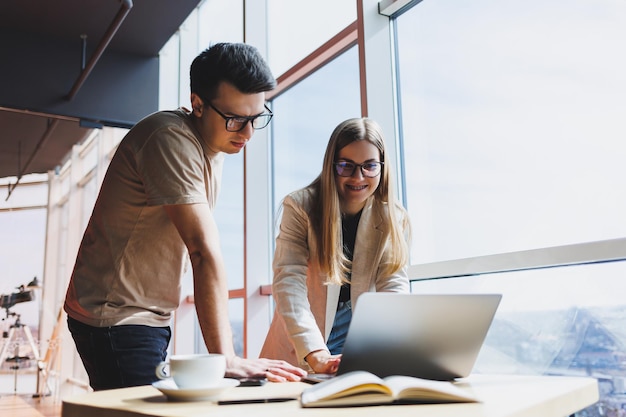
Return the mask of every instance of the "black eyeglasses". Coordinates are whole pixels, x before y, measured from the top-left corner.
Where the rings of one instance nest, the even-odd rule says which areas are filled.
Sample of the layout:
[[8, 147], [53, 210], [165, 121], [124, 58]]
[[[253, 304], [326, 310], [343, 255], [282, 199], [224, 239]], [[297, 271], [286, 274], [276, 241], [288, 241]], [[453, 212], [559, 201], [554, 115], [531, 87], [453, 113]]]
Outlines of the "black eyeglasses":
[[262, 129], [266, 127], [272, 119], [273, 114], [267, 105], [263, 105], [268, 112], [254, 116], [227, 116], [224, 114], [213, 105], [207, 101], [208, 106], [209, 106], [225, 120], [225, 126], [227, 131], [234, 132], [238, 132], [244, 129], [248, 122], [250, 122], [254, 130]]
[[365, 177], [372, 178], [380, 175], [383, 163], [383, 162], [376, 161], [366, 162], [362, 164], [356, 164], [352, 162], [344, 161], [339, 161], [334, 163], [335, 170], [338, 175], [344, 177], [351, 177], [354, 173], [357, 167], [359, 167], [364, 178]]

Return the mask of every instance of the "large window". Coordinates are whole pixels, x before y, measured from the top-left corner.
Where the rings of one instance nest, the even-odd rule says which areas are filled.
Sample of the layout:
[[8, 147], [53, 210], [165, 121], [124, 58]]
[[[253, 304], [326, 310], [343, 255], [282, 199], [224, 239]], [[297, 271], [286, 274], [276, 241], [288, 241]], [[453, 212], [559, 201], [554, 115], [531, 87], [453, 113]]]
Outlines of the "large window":
[[[43, 182], [28, 183], [29, 179], [25, 178], [13, 191], [7, 201], [8, 189], [7, 184], [15, 184], [15, 177], [0, 186], [1, 195], [0, 212], [0, 227], [3, 236], [0, 240], [0, 265], [1, 269], [0, 294], [8, 297], [19, 291], [18, 287], [28, 284], [36, 276], [39, 282], [43, 281], [43, 270], [45, 239], [46, 212], [45, 203], [47, 196], [47, 184]], [[22, 322], [28, 326], [37, 327], [39, 323], [39, 294], [32, 292], [33, 302], [20, 302], [11, 307], [10, 311], [20, 315]], [[6, 332], [13, 321], [7, 314], [9, 309], [0, 311], [2, 316], [1, 329]], [[38, 332], [32, 331], [35, 336]]]
[[626, 289], [622, 279], [626, 271], [626, 262], [614, 262], [571, 267], [554, 268], [450, 279], [414, 282], [411, 290], [416, 293], [501, 293], [503, 297], [474, 369], [473, 373], [500, 374], [538, 374], [580, 376], [591, 376], [598, 380], [601, 398], [598, 405], [587, 408], [585, 416], [620, 415], [615, 412], [623, 410], [626, 376], [626, 332], [623, 295]]
[[624, 272], [626, 225], [621, 219], [626, 207], [624, 148], [626, 102], [622, 98], [626, 93], [626, 59], [617, 52], [626, 34], [626, 5], [613, 1], [581, 2], [543, 2], [424, 0], [396, 18], [397, 60], [406, 199], [414, 228], [411, 275], [413, 292], [502, 292], [503, 300], [474, 372], [590, 375], [600, 380], [601, 402], [584, 411], [583, 415], [621, 415], [624, 408], [626, 341], [621, 317], [624, 309], [622, 276]]
[[[280, 84], [267, 98], [275, 116], [269, 128], [258, 132], [242, 154], [226, 156], [221, 194], [215, 210], [229, 277], [231, 319], [237, 352], [253, 357], [259, 352], [272, 314], [266, 285], [272, 280], [273, 231], [280, 202], [287, 194], [308, 184], [319, 174], [326, 145], [334, 127], [343, 120], [367, 114], [383, 126], [413, 227], [410, 274], [413, 292], [497, 292], [505, 295], [476, 367], [476, 371], [589, 374], [600, 378], [604, 410], [626, 409], [624, 373], [626, 339], [623, 334], [620, 278], [626, 271], [626, 225], [621, 218], [626, 209], [624, 125], [626, 86], [626, 64], [620, 41], [626, 37], [626, 4], [609, 0], [585, 1], [435, 0], [382, 2], [392, 8], [405, 3], [413, 7], [390, 19], [380, 14], [378, 0], [299, 2], [290, 0], [203, 1], [161, 52], [160, 109], [189, 106], [189, 64], [199, 51], [218, 41], [244, 41], [260, 48]], [[56, 278], [59, 301], [70, 272], [85, 221], [108, 162], [106, 154], [117, 143], [99, 144], [98, 152], [72, 156], [84, 160], [84, 169], [52, 178], [46, 261], [46, 279]], [[174, 321], [176, 353], [204, 349], [193, 311], [192, 280], [189, 273], [182, 282], [184, 299]]]
[[273, 175], [274, 206], [276, 210], [281, 200], [289, 193], [307, 185], [317, 177], [321, 171], [325, 149], [333, 129], [346, 118], [361, 117], [360, 108], [359, 73], [357, 47], [354, 46], [298, 84], [273, 100], [272, 105], [275, 116], [272, 122], [273, 152], [272, 164]]
[[[14, 361], [15, 357], [33, 358], [33, 350], [38, 348], [40, 317], [42, 310], [41, 298], [42, 290], [33, 286], [28, 286], [36, 277], [40, 285], [44, 280], [44, 260], [46, 233], [46, 201], [48, 193], [47, 175], [32, 174], [21, 177], [19, 184], [15, 177], [0, 179], [0, 301], [1, 331], [0, 348], [3, 353], [0, 364], [0, 392], [23, 393], [24, 379], [30, 384], [35, 383], [27, 372], [33, 361]], [[31, 332], [34, 339], [34, 346], [26, 338], [27, 330]], [[16, 327], [19, 322], [24, 326], [24, 331]], [[18, 371], [20, 375], [20, 385], [17, 382]]]
[[412, 253], [413, 262], [421, 263], [622, 237], [626, 236], [626, 223], [621, 221], [626, 210], [626, 164], [626, 148], [622, 143], [626, 133], [623, 117], [626, 112], [626, 58], [618, 52], [626, 35], [626, 4], [612, 1], [579, 2], [503, 1], [460, 2], [451, 0], [427, 1], [420, 3], [397, 19], [401, 99], [408, 205], [415, 228], [415, 240]]
[[274, 74], [278, 77], [326, 42], [356, 19], [356, 13], [355, 0], [327, 0], [305, 1], [281, 0], [267, 0], [268, 16], [268, 29], [269, 55], [268, 60]]

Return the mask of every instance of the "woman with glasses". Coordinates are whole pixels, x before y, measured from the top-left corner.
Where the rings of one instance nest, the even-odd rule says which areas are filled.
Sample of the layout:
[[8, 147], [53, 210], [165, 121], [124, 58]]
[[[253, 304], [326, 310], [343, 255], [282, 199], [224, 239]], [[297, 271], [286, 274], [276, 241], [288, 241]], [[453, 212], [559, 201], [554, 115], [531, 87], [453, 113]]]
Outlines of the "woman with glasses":
[[382, 130], [375, 121], [365, 118], [353, 118], [340, 123], [333, 132], [327, 147], [321, 173], [310, 185], [287, 196], [282, 203], [282, 218], [274, 256], [273, 294], [276, 304], [276, 312], [261, 353], [263, 357], [281, 359], [317, 373], [335, 373], [338, 367], [340, 356], [355, 305], [360, 294], [373, 291], [410, 292], [406, 269], [409, 256], [410, 224], [407, 213], [393, 194], [390, 164], [385, 159], [386, 152]]

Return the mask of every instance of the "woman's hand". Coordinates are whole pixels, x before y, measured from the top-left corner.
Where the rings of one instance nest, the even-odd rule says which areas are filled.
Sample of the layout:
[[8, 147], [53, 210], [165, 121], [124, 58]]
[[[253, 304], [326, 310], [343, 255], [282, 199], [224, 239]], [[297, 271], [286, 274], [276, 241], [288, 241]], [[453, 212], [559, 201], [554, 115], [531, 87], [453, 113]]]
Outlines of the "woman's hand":
[[262, 378], [264, 377], [273, 382], [299, 381], [306, 375], [306, 371], [281, 360], [275, 360], [262, 358], [256, 359], [246, 359], [236, 356], [227, 359], [226, 377], [239, 378]]
[[331, 355], [328, 351], [324, 350], [318, 350], [310, 353], [305, 357], [305, 360], [313, 370], [315, 373], [319, 373], [332, 374], [337, 372], [341, 359], [341, 355]]

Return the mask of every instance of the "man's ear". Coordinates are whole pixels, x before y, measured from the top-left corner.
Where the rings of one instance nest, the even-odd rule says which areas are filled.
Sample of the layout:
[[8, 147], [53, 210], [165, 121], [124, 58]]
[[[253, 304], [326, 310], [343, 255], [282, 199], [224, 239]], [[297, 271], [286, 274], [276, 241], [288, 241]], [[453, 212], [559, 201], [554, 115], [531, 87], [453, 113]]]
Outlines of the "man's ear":
[[195, 93], [191, 93], [191, 101], [193, 114], [198, 117], [201, 117], [203, 112], [204, 104], [203, 100]]

